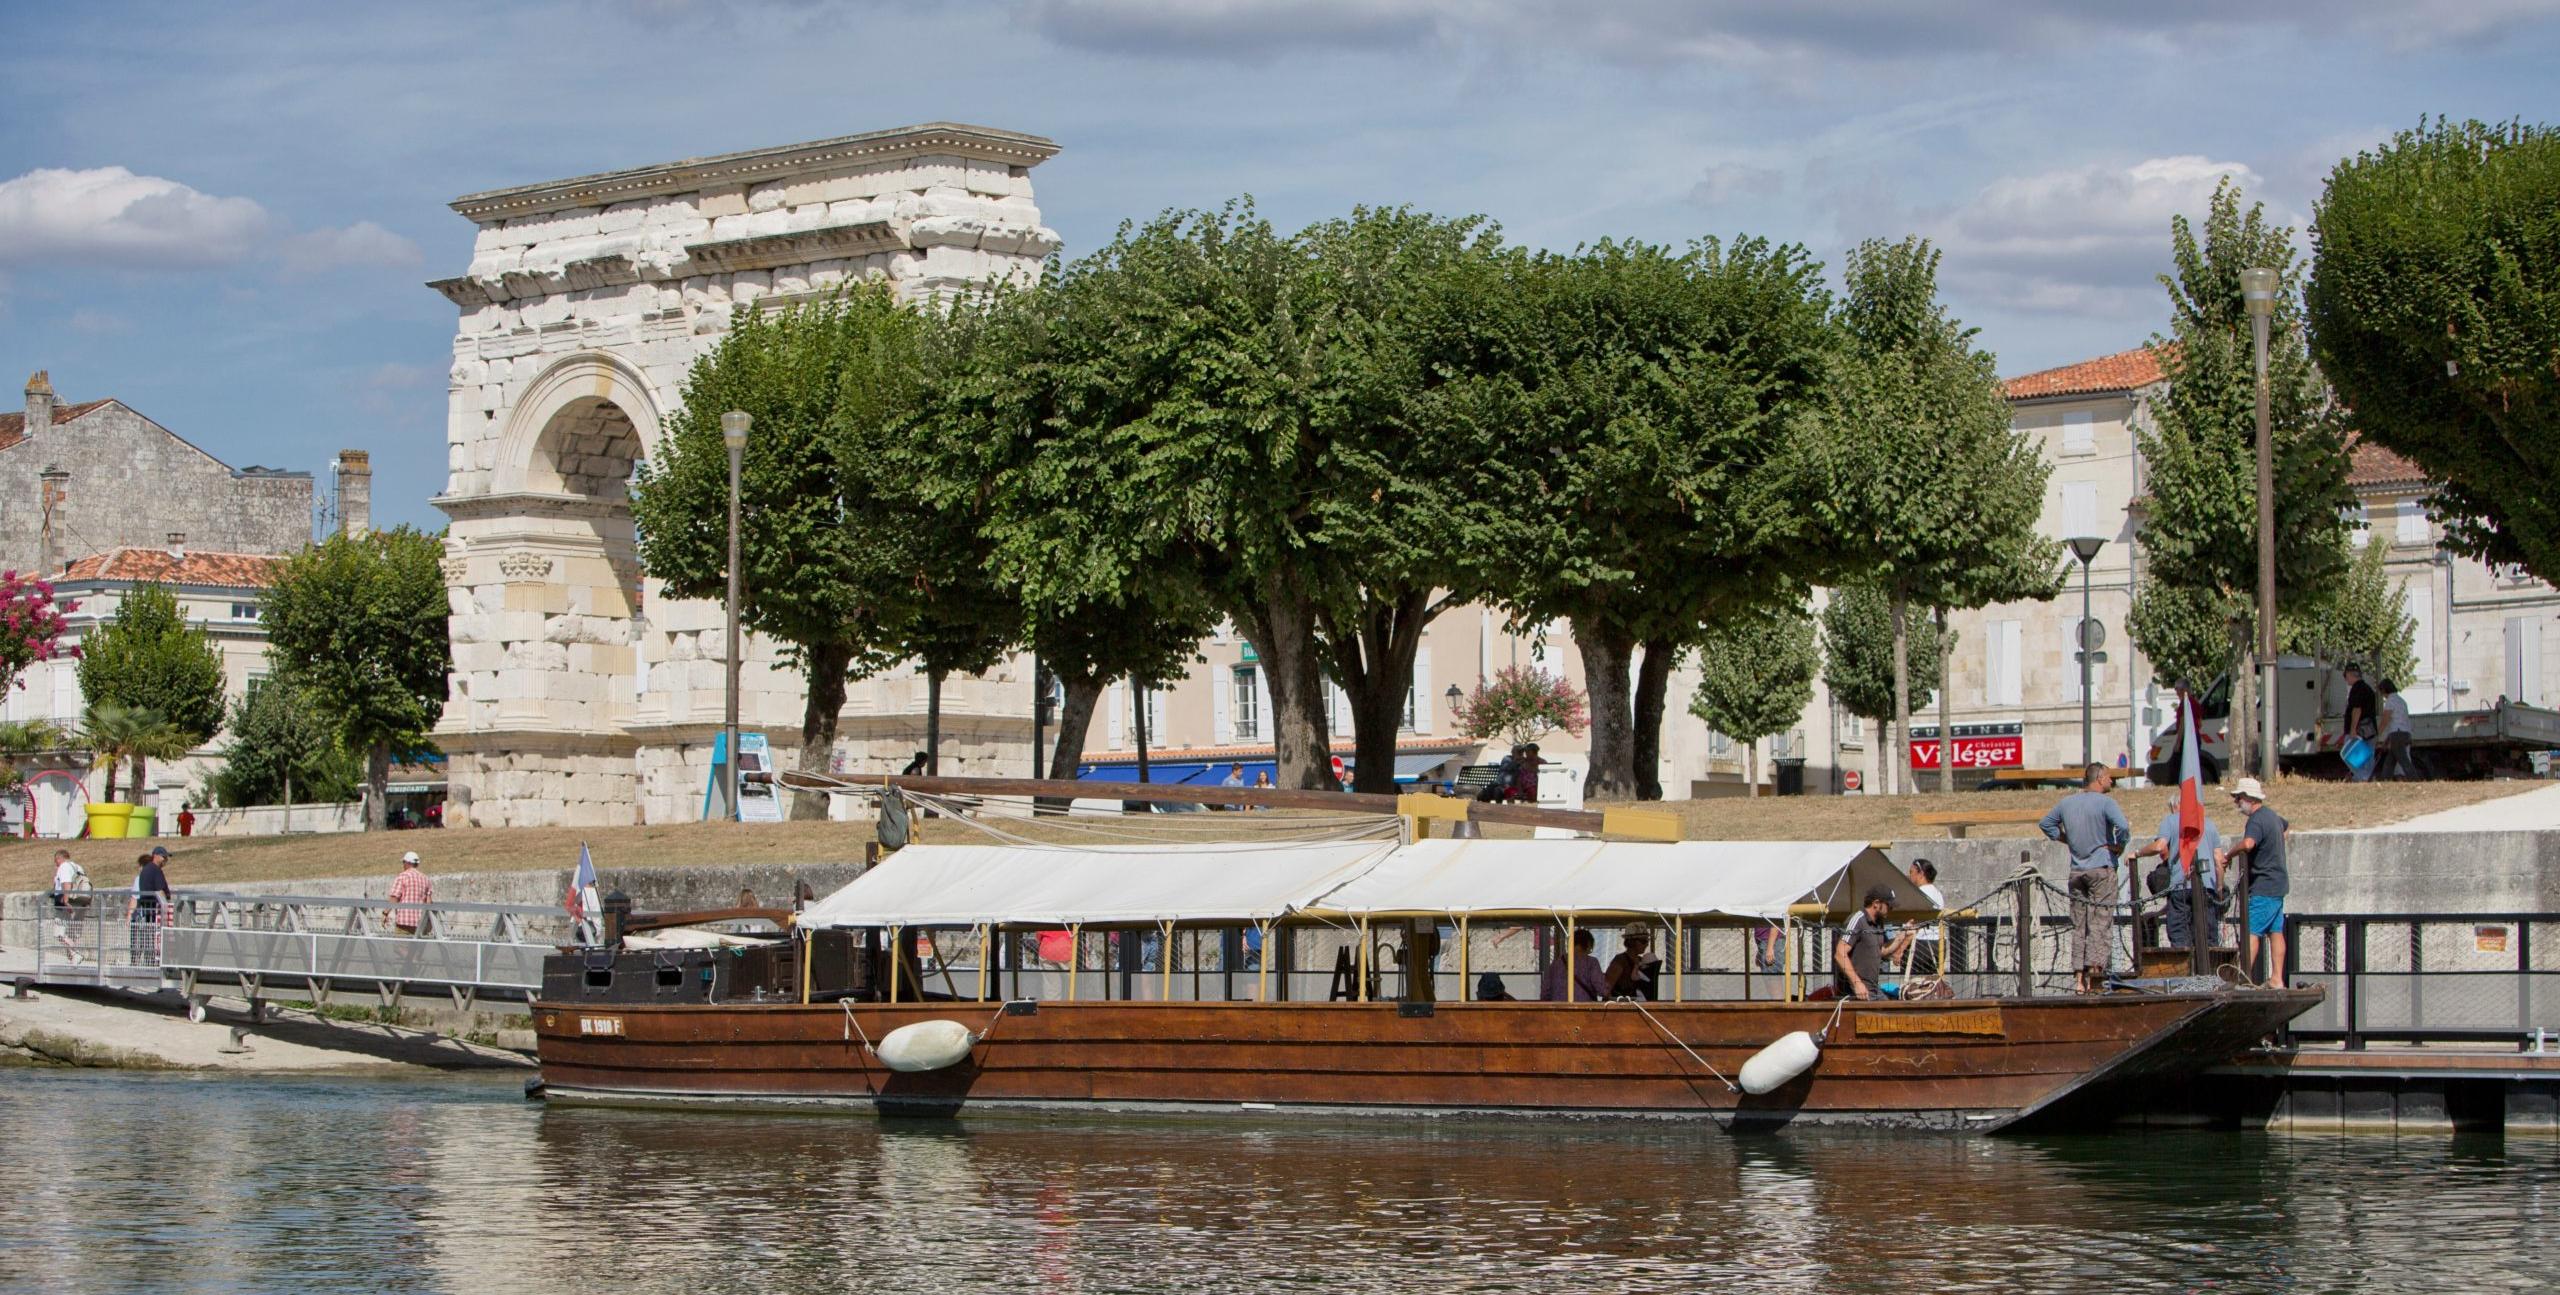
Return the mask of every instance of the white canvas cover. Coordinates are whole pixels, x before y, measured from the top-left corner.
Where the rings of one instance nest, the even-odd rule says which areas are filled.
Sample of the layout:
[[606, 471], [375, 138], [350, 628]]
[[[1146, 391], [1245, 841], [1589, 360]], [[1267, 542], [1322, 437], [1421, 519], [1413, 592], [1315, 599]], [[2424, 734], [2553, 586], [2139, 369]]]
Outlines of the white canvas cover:
[[1537, 840], [1433, 839], [1405, 846], [1364, 874], [1305, 907], [1332, 915], [1589, 912], [1780, 919], [1794, 903], [1820, 903], [1844, 918], [1873, 884], [1895, 888], [1897, 912], [1926, 911], [1926, 901], [1882, 852], [1866, 842], [1758, 842], [1694, 841], [1667, 843]]
[[1171, 920], [1258, 921], [1279, 918], [1366, 870], [1395, 848], [1391, 841], [1340, 844], [1124, 846], [1106, 850], [1015, 845], [911, 845], [802, 913], [800, 924], [817, 927], [1134, 924]]

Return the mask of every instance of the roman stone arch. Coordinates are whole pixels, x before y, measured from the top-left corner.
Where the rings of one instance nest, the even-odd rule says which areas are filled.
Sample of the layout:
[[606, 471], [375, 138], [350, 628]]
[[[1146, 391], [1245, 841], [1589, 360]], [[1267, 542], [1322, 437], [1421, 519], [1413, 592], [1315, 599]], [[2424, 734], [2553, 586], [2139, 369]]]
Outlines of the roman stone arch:
[[[631, 470], [652, 451], [693, 362], [717, 344], [737, 312], [815, 298], [852, 279], [885, 281], [908, 300], [938, 297], [988, 279], [1032, 277], [1059, 239], [1040, 222], [1028, 176], [1057, 146], [1038, 137], [945, 122], [470, 194], [451, 205], [479, 227], [469, 268], [431, 285], [459, 308], [448, 400], [447, 559], [455, 671], [439, 733], [461, 822], [487, 825], [661, 821], [697, 816], [726, 692], [722, 612], [717, 603], [669, 600], [641, 571], [629, 507]], [[742, 715], [751, 729], [797, 734], [803, 684], [750, 635], [743, 654]], [[909, 704], [878, 709], [903, 746]], [[1029, 728], [1025, 713], [986, 716], [991, 729]]]

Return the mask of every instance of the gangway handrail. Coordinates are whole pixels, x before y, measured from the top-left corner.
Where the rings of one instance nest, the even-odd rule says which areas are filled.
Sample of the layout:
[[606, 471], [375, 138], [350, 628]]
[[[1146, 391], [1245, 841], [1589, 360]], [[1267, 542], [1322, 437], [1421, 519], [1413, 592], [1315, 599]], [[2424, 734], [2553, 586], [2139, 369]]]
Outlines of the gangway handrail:
[[383, 909], [389, 908], [430, 910], [448, 913], [481, 913], [567, 916], [562, 904], [505, 904], [459, 901], [400, 901], [383, 897], [314, 896], [187, 890], [180, 890], [175, 893], [182, 906], [190, 901], [254, 905]]

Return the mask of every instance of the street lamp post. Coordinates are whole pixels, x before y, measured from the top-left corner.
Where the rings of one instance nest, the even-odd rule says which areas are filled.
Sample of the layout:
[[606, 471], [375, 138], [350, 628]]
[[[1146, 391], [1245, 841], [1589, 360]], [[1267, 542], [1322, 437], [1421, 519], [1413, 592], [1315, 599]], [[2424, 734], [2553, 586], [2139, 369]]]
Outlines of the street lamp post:
[[[2066, 541], [2083, 568], [2083, 616], [2073, 635], [2078, 648], [2082, 705], [2083, 768], [2094, 762], [2092, 687], [2092, 664], [2098, 645], [2091, 631], [2093, 625], [2090, 569], [2104, 542], [2102, 538], [2094, 536], [2076, 536]], [[1947, 736], [1941, 733], [1942, 744]]]
[[728, 550], [727, 563], [724, 731], [725, 759], [721, 780], [724, 816], [734, 821], [740, 817], [740, 753], [741, 627], [740, 618], [741, 566], [740, 511], [742, 457], [752, 420], [746, 411], [733, 410], [721, 414], [720, 425], [728, 461]]
[[2280, 279], [2275, 269], [2259, 267], [2241, 270], [2243, 300], [2251, 325], [2254, 357], [2256, 454], [2258, 591], [2257, 605], [2260, 688], [2260, 776], [2271, 786], [2277, 776], [2277, 662], [2275, 520], [2269, 367], [2269, 336]]

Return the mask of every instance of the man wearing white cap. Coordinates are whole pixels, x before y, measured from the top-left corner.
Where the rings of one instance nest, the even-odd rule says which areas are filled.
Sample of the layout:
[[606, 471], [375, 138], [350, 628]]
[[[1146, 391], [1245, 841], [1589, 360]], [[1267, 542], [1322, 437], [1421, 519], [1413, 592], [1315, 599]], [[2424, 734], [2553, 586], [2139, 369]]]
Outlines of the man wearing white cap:
[[2283, 928], [2284, 897], [2287, 893], [2286, 841], [2289, 825], [2266, 802], [2266, 792], [2257, 778], [2242, 777], [2230, 793], [2246, 820], [2239, 843], [2217, 854], [2216, 862], [2247, 856], [2248, 902], [2244, 966], [2255, 972], [2260, 937], [2269, 940], [2269, 985], [2284, 989], [2286, 943]]
[[414, 905], [433, 903], [433, 884], [422, 871], [420, 856], [413, 851], [402, 854], [400, 873], [391, 885], [388, 899], [396, 906], [392, 912], [393, 925], [399, 934], [415, 936], [422, 921], [422, 910]]

